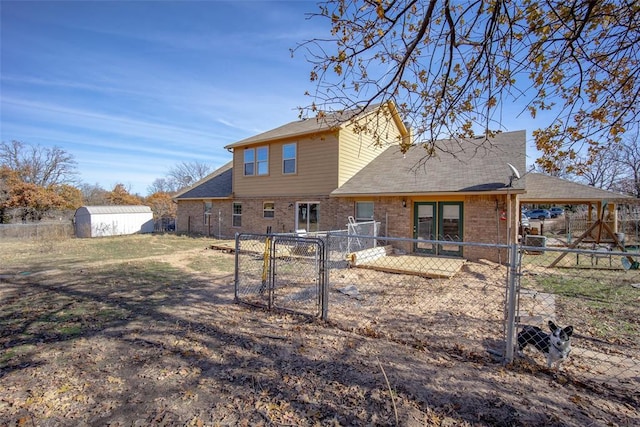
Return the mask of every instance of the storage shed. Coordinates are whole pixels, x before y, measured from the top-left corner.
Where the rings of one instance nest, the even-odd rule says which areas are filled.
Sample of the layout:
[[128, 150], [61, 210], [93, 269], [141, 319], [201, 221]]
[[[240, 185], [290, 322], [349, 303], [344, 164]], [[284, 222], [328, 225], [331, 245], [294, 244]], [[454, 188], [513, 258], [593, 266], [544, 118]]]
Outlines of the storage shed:
[[154, 231], [153, 214], [150, 207], [140, 205], [138, 206], [84, 206], [77, 209], [74, 218], [76, 237], [96, 237], [122, 235], [140, 233], [150, 233]]

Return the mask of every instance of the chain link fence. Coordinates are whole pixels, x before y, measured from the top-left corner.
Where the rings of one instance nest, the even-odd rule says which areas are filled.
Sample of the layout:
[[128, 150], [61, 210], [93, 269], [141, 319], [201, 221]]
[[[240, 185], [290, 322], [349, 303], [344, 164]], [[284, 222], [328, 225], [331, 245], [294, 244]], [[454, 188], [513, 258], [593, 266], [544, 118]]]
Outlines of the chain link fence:
[[15, 239], [19, 240], [38, 239], [50, 239], [52, 240], [64, 238], [70, 238], [74, 236], [74, 226], [70, 220], [62, 220], [64, 221], [28, 223], [0, 224], [0, 239]]
[[326, 317], [326, 307], [324, 294], [326, 290], [325, 279], [326, 266], [324, 241], [320, 238], [285, 235], [271, 235], [239, 234], [236, 238], [235, 299], [256, 306], [294, 311], [308, 315]]
[[510, 362], [546, 368], [546, 357], [532, 346], [518, 352], [517, 335], [526, 326], [536, 326], [549, 334], [548, 321], [552, 321], [562, 327], [573, 326], [570, 356], [561, 367], [586, 384], [604, 385], [621, 393], [637, 393], [640, 370], [640, 253], [609, 250], [565, 249], [542, 246], [492, 245], [455, 242], [465, 250], [487, 247], [507, 253], [502, 264], [486, 260], [472, 261], [406, 250], [452, 244], [445, 242], [351, 235], [346, 233], [328, 233], [320, 237], [241, 235], [236, 240], [236, 298], [240, 301], [272, 308], [283, 308], [320, 316], [333, 326], [369, 337], [382, 338], [421, 349], [446, 352], [447, 356], [475, 360]]
[[381, 337], [418, 348], [440, 349], [480, 357], [502, 356], [503, 351], [507, 280], [508, 268], [489, 261], [469, 263], [460, 258], [431, 256], [424, 254], [409, 254], [403, 249], [413, 245], [428, 246], [432, 241], [392, 238], [357, 237], [360, 240], [370, 240], [363, 246], [373, 248], [354, 252], [347, 251], [354, 245], [348, 243], [356, 237], [344, 234], [331, 234], [327, 237], [331, 263], [329, 271], [329, 320], [340, 327], [368, 336]]
[[[516, 331], [527, 325], [537, 326], [549, 333], [547, 322], [552, 319], [560, 327], [573, 326], [570, 357], [562, 366], [586, 382], [616, 389], [623, 394], [638, 393], [640, 370], [640, 273], [639, 265], [640, 255], [637, 251], [618, 252], [603, 245], [595, 250], [526, 247], [520, 252], [517, 325]], [[545, 364], [544, 356], [533, 349], [525, 348], [520, 360]]]

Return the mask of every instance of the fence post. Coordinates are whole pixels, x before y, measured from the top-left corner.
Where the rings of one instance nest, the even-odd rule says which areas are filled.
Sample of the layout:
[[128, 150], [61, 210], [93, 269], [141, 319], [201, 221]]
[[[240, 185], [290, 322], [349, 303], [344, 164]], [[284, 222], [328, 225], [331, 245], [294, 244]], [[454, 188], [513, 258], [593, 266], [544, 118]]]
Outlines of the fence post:
[[321, 246], [323, 253], [321, 258], [319, 275], [321, 276], [321, 287], [320, 291], [322, 296], [321, 299], [321, 320], [326, 321], [328, 317], [329, 291], [330, 263], [329, 259], [330, 253], [330, 233], [327, 233], [325, 240]]
[[516, 286], [517, 282], [518, 268], [517, 262], [518, 258], [518, 249], [516, 243], [511, 243], [509, 249], [509, 269], [508, 282], [506, 328], [505, 347], [505, 353], [503, 363], [508, 364], [513, 361], [514, 353], [515, 322], [516, 320], [516, 309], [517, 291]]
[[235, 235], [235, 241], [234, 264], [234, 300], [236, 303], [239, 302], [238, 285], [239, 287], [239, 264], [240, 242], [240, 233], [236, 232]]

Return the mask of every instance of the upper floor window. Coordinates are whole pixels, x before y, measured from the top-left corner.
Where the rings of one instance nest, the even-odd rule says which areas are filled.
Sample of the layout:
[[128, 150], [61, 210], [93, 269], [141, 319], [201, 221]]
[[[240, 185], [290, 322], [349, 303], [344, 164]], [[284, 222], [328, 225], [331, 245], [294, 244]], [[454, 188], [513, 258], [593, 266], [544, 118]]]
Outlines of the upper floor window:
[[244, 149], [244, 176], [264, 175], [268, 175], [268, 146], [264, 146], [262, 147]]
[[252, 147], [251, 149], [244, 149], [244, 176], [253, 176], [255, 173], [255, 151]]
[[297, 171], [297, 143], [292, 143], [288, 144], [283, 144], [283, 174], [295, 174]]

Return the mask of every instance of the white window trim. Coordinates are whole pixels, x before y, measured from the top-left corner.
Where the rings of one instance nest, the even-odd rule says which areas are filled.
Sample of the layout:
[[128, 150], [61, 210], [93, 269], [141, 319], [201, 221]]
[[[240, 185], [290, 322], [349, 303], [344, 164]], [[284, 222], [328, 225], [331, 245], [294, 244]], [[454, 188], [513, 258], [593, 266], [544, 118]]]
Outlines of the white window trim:
[[[234, 228], [238, 228], [242, 227], [242, 203], [238, 202], [233, 202], [232, 205], [232, 227]], [[235, 211], [235, 207], [236, 205], [240, 206], [240, 214], [236, 214]], [[233, 220], [237, 217], [241, 218], [240, 219], [240, 225], [235, 225], [235, 221]]]
[[[297, 158], [298, 151], [297, 148], [297, 142], [292, 142], [294, 143], [289, 143], [283, 144], [282, 149], [283, 153], [282, 154], [282, 171], [283, 175], [293, 175], [297, 174], [297, 163], [298, 165]], [[284, 150], [285, 146], [290, 146], [288, 145], [293, 145], [295, 149], [295, 156], [290, 158], [285, 158], [284, 155]], [[285, 161], [288, 160], [293, 160], [294, 162], [294, 171], [292, 172], [285, 172]]]
[[[255, 176], [265, 176], [269, 174], [269, 147], [267, 144], [266, 146], [262, 146], [258, 147], [255, 148]], [[262, 160], [259, 160], [258, 152], [263, 149], [266, 150], [266, 159], [261, 161]], [[261, 163], [266, 165], [266, 170], [264, 173], [260, 173], [260, 167]]]
[[[256, 174], [256, 153], [255, 148], [245, 148], [243, 152], [243, 175], [246, 176], [255, 176]], [[249, 162], [246, 161], [246, 155], [249, 151], [253, 153], [253, 161]], [[251, 174], [247, 174], [247, 165], [252, 163], [253, 167], [253, 173]]]
[[[271, 201], [264, 201], [263, 204], [263, 218], [266, 219], [274, 219], [275, 217], [275, 202]], [[265, 205], [267, 205], [268, 204], [272, 204], [274, 208], [270, 209], [266, 209]], [[272, 216], [266, 216], [265, 213], [267, 212], [271, 212], [272, 214]]]

